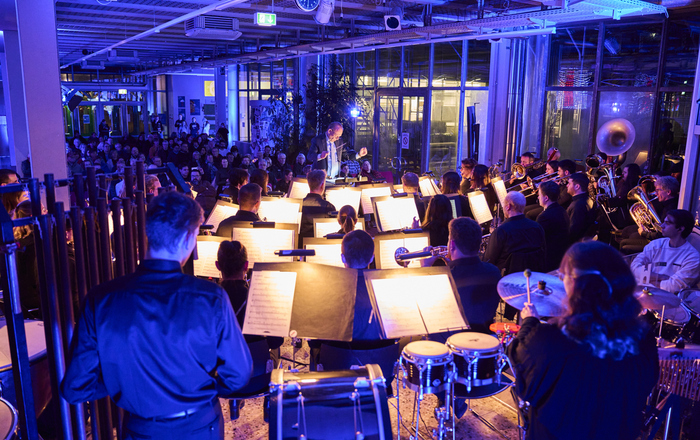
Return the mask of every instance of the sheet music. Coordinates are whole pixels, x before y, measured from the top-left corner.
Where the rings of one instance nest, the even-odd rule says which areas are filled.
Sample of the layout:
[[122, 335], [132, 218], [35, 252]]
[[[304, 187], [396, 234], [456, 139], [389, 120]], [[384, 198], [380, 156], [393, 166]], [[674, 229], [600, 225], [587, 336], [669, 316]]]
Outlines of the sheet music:
[[379, 218], [380, 231], [399, 230], [405, 228], [411, 228], [414, 217], [420, 220], [414, 198], [412, 197], [404, 197], [400, 198], [393, 198], [377, 202], [376, 207], [379, 212], [374, 215]]
[[273, 251], [280, 250], [284, 250], [295, 249], [294, 242], [295, 230], [260, 228], [234, 228], [232, 234], [232, 239], [240, 242], [246, 247], [248, 255], [248, 259], [250, 263], [269, 262], [292, 262], [294, 257], [280, 257], [275, 255]]
[[289, 198], [303, 199], [309, 194], [310, 190], [308, 183], [304, 182], [292, 181], [292, 186], [289, 194]]
[[507, 194], [507, 190], [506, 189], [505, 184], [502, 180], [498, 180], [493, 182], [493, 186], [495, 190], [498, 199], [501, 206], [504, 206], [505, 198]]
[[306, 262], [312, 263], [321, 264], [344, 268], [344, 265], [341, 258], [341, 243], [334, 243], [332, 244], [311, 244], [305, 245], [305, 249], [312, 249], [316, 251], [316, 255], [306, 257]]
[[220, 278], [220, 273], [215, 264], [217, 257], [220, 242], [216, 241], [197, 241], [197, 253], [198, 259], [193, 260], [194, 268], [194, 275], [198, 276], [216, 278]]
[[[332, 222], [315, 222], [316, 227], [316, 231], [315, 238], [322, 238], [329, 234], [337, 233], [340, 229], [340, 225], [338, 223], [334, 218]], [[358, 221], [355, 225], [355, 230], [363, 230], [364, 228], [362, 222]]]
[[290, 203], [281, 199], [273, 201], [262, 200], [258, 211], [258, 215], [261, 219], [265, 219], [270, 222], [283, 223], [298, 224], [301, 200], [299, 203]]
[[[406, 247], [410, 252], [421, 251], [426, 247], [430, 245], [429, 238], [424, 236], [422, 237], [415, 237], [400, 239], [375, 240], [375, 245], [380, 246], [379, 252], [380, 252], [379, 264], [381, 269], [393, 269], [403, 267], [395, 262], [394, 253], [398, 247]], [[420, 267], [420, 262], [417, 260], [410, 260], [408, 267]]]
[[457, 200], [454, 198], [449, 198], [452, 209], [452, 218], [454, 219], [458, 218], [457, 211], [457, 204], [456, 206]]
[[408, 285], [399, 290], [406, 292], [412, 292], [419, 308], [426, 327], [429, 333], [437, 333], [451, 329], [466, 328], [466, 324], [459, 310], [449, 278], [446, 274], [438, 274], [434, 275], [420, 276], [403, 279]]
[[289, 336], [291, 318], [297, 273], [293, 272], [269, 271], [253, 271], [248, 296], [243, 330], [243, 334], [264, 335], [284, 337]]
[[419, 180], [419, 186], [422, 196], [433, 196], [441, 193], [437, 188], [431, 178], [426, 178], [428, 179], [423, 179]]
[[328, 190], [325, 195], [327, 201], [331, 203], [339, 210], [345, 205], [349, 205], [353, 207], [358, 214], [359, 212], [360, 202], [362, 193], [359, 191], [347, 189], [342, 189], [338, 190]]
[[369, 214], [373, 213], [373, 208], [371, 202], [371, 197], [377, 197], [382, 196], [391, 195], [392, 189], [389, 187], [372, 187], [368, 188], [363, 188], [361, 192], [361, 201], [362, 209], [364, 214]]
[[407, 300], [404, 290], [397, 287], [412, 279], [392, 278], [394, 279], [373, 279], [371, 282], [384, 331], [387, 339], [399, 338], [404, 336], [425, 334], [426, 330], [417, 305], [415, 300]]
[[470, 204], [471, 210], [475, 220], [480, 224], [485, 223], [493, 219], [492, 215], [484, 194], [482, 193], [476, 195], [472, 195], [475, 193], [469, 193], [468, 199]]
[[212, 231], [214, 234], [218, 229], [219, 225], [223, 220], [236, 214], [239, 209], [238, 205], [229, 206], [225, 204], [217, 203], [214, 207], [206, 221], [205, 224], [211, 225], [214, 227]]

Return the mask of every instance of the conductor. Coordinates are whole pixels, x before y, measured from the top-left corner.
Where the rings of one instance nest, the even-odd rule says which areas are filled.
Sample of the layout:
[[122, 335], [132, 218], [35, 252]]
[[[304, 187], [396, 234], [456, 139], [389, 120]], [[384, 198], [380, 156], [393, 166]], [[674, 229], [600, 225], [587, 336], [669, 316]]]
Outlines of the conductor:
[[[327, 175], [330, 179], [336, 178], [339, 174], [345, 144], [338, 144], [343, 132], [343, 127], [341, 123], [337, 122], [332, 122], [324, 134], [314, 137], [311, 142], [307, 159], [313, 163], [313, 168], [318, 169], [325, 170]], [[367, 154], [367, 148], [362, 148], [358, 154], [354, 150], [350, 151], [352, 159], [357, 160]]]

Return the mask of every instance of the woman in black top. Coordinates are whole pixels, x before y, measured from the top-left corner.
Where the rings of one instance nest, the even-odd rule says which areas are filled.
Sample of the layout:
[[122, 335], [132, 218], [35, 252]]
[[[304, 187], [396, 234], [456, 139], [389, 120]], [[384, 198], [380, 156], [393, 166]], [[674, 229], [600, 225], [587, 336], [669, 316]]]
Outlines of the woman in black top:
[[452, 205], [448, 197], [441, 195], [434, 195], [431, 199], [426, 210], [425, 219], [421, 226], [423, 230], [429, 232], [430, 236], [430, 246], [447, 246], [449, 235], [448, 226], [453, 217]]
[[352, 206], [348, 205], [343, 205], [338, 212], [337, 220], [341, 227], [337, 234], [346, 234], [355, 230], [355, 226], [358, 220], [356, 211]]
[[658, 380], [658, 355], [654, 337], [640, 317], [641, 305], [634, 296], [635, 278], [618, 251], [600, 241], [575, 243], [566, 253], [560, 267], [567, 296], [565, 315], [541, 324], [535, 306], [526, 304], [521, 313], [524, 320], [517, 336], [506, 349], [516, 372], [516, 390], [520, 398], [529, 402], [527, 439], [602, 439], [635, 440], [641, 430], [646, 399]]

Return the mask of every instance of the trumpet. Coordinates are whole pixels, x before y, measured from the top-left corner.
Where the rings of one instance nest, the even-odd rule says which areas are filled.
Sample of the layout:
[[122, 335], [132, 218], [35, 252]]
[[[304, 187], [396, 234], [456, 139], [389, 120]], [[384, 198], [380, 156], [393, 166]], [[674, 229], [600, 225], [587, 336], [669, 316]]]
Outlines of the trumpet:
[[400, 247], [396, 249], [394, 256], [396, 263], [406, 268], [411, 260], [416, 259], [427, 258], [436, 256], [446, 258], [449, 254], [447, 246], [430, 246], [427, 250], [411, 252], [405, 247]]

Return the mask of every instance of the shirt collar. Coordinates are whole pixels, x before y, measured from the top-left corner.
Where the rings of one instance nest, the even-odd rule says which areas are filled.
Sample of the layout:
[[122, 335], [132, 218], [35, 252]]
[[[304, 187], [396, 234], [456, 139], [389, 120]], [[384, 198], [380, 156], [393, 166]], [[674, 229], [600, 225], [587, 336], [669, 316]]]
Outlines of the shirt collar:
[[179, 262], [174, 260], [152, 259], [144, 259], [140, 264], [137, 270], [142, 271], [165, 272], [178, 272], [182, 273], [182, 268]]

